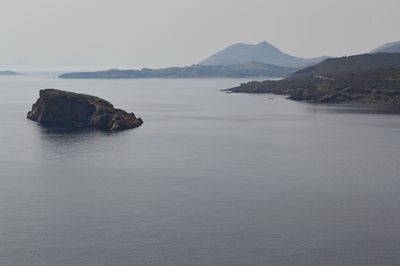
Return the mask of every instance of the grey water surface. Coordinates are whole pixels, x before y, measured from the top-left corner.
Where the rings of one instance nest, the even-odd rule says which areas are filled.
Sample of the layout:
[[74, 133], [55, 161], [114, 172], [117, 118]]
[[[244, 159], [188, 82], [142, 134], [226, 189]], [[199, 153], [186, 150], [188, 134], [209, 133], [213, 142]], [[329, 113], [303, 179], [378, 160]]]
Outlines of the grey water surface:
[[[77, 265], [360, 265], [400, 265], [400, 113], [398, 109], [321, 105], [293, 102], [281, 96], [262, 95], [228, 94], [218, 91], [246, 81], [235, 79], [183, 79], [105, 80], [63, 80], [34, 76], [0, 77], [0, 265], [58, 266]], [[107, 133], [90, 130], [71, 130], [63, 128], [46, 128], [26, 119], [26, 113], [37, 98], [39, 89], [51, 87], [96, 95], [112, 102], [116, 107], [135, 112], [145, 120], [143, 127], [119, 133]]]

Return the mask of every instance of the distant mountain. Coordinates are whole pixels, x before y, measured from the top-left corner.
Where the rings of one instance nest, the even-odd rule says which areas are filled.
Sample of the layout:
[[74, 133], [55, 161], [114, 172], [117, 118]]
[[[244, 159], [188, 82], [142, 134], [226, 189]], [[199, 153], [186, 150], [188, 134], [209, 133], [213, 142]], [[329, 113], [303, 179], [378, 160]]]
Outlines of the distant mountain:
[[0, 71], [0, 75], [4, 76], [7, 75], [18, 75], [18, 73], [13, 71]]
[[396, 42], [394, 42], [386, 44], [371, 51], [370, 53], [400, 53], [400, 41]]
[[278, 81], [274, 81], [252, 82], [244, 84], [238, 87], [226, 90], [231, 92], [254, 93], [271, 93], [285, 95], [289, 95], [289, 98], [294, 100], [324, 103], [341, 103], [345, 102], [369, 104], [400, 105], [400, 54], [394, 53], [379, 53], [377, 54], [366, 54], [347, 57], [328, 59], [314, 66], [298, 71], [288, 78]]
[[228, 65], [246, 63], [256, 61], [268, 64], [299, 68], [318, 63], [327, 58], [326, 56], [322, 57], [308, 59], [292, 56], [285, 53], [267, 42], [262, 42], [256, 45], [239, 43], [231, 46], [213, 55], [198, 64], [203, 65]]
[[145, 78], [192, 78], [215, 77], [225, 77], [229, 78], [240, 77], [283, 77], [288, 76], [296, 71], [296, 69], [282, 66], [277, 66], [256, 62], [252, 62], [250, 63], [225, 66], [220, 65], [216, 66], [195, 65], [184, 67], [174, 67], [158, 69], [151, 69], [145, 68], [141, 70], [123, 70], [113, 69], [105, 71], [68, 73], [60, 75], [59, 78], [68, 79], [122, 79]]

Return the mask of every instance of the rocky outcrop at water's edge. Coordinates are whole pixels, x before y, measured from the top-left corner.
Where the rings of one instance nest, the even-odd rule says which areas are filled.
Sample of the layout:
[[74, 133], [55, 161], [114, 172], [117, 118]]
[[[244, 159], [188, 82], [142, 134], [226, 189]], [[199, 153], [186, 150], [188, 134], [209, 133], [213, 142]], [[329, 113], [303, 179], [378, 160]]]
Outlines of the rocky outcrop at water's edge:
[[62, 125], [76, 127], [90, 127], [101, 130], [110, 131], [117, 131], [139, 127], [143, 122], [142, 118], [137, 118], [134, 113], [128, 113], [123, 110], [117, 109], [109, 102], [94, 96], [70, 92], [54, 89], [45, 89], [40, 91], [40, 97], [32, 107], [32, 110], [27, 113], [27, 118], [31, 120], [36, 121], [42, 124], [53, 125]]

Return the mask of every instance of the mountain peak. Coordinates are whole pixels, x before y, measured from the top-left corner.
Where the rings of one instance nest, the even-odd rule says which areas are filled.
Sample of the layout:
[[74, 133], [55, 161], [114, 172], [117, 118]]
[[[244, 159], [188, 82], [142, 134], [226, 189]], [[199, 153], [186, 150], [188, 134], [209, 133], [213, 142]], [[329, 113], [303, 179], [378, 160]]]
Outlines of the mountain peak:
[[273, 46], [271, 44], [266, 41], [263, 41], [258, 44], [256, 45], [259, 46]]
[[256, 61], [267, 64], [289, 67], [299, 67], [321, 62], [324, 58], [319, 58], [309, 59], [301, 58], [289, 55], [283, 52], [273, 45], [266, 41], [264, 41], [257, 44], [250, 44], [238, 43], [230, 46], [216, 53], [199, 63], [201, 65], [231, 65], [248, 63]]

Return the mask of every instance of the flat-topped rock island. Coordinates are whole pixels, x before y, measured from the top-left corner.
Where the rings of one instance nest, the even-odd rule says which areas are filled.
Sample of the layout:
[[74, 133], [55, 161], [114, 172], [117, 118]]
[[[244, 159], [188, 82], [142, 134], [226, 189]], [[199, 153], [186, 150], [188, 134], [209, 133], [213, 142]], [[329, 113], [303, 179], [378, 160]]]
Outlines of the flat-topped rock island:
[[36, 121], [42, 124], [53, 125], [62, 125], [74, 127], [89, 127], [106, 131], [119, 131], [138, 127], [143, 124], [143, 120], [136, 117], [134, 113], [129, 113], [123, 110], [114, 108], [112, 104], [105, 100], [94, 96], [53, 89], [40, 90], [40, 97], [32, 107], [32, 110], [27, 113], [27, 118], [31, 120]]

